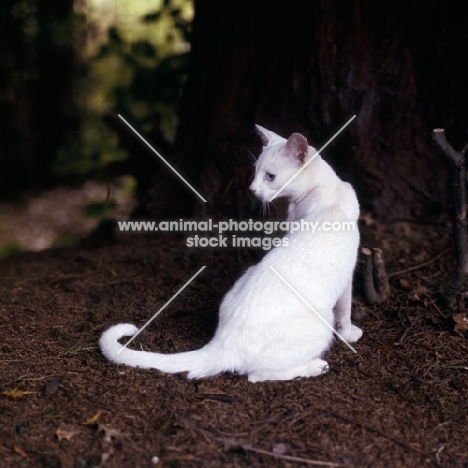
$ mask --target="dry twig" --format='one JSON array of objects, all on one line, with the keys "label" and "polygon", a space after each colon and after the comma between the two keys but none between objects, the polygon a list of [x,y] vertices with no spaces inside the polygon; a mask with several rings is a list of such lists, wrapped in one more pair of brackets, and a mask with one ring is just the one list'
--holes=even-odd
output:
[{"label": "dry twig", "polygon": [[367,431],[372,432],[391,441],[396,444],[408,450],[423,456],[428,456],[428,454],[401,440],[387,434],[378,429],[367,424],[353,419],[349,417],[334,411],[328,412],[335,417],[345,422],[358,425]]},{"label": "dry twig", "polygon": [[400,275],[423,268],[424,267],[431,264],[442,256],[444,255],[452,249],[448,248],[443,251],[431,259],[425,262],[415,265],[412,266],[405,269],[390,273],[388,276],[389,278]]},{"label": "dry twig", "polygon": [[386,300],[390,294],[390,288],[388,278],[385,267],[382,250],[377,248],[370,249],[368,248],[362,248],[361,251],[363,270],[364,284],[364,295],[367,302],[371,305],[376,303],[380,303]]},{"label": "dry twig", "polygon": [[251,444],[238,438],[224,438],[218,437],[206,430],[196,427],[189,421],[179,415],[178,419],[182,421],[191,428],[208,438],[224,444],[225,450],[241,450],[267,456],[278,459],[305,464],[311,466],[334,467],[339,467],[344,465],[338,463],[322,461],[276,453],[253,447]]},{"label": "dry twig", "polygon": [[453,221],[453,229],[456,254],[456,268],[445,287],[443,293],[443,297],[446,303],[451,309],[455,309],[455,297],[465,282],[468,276],[468,254],[467,231],[467,204],[465,190],[466,179],[465,154],[468,148],[467,144],[462,151],[456,151],[449,143],[446,138],[444,129],[438,128],[432,131],[432,143],[436,149],[450,165],[450,172],[452,193],[454,206]]}]

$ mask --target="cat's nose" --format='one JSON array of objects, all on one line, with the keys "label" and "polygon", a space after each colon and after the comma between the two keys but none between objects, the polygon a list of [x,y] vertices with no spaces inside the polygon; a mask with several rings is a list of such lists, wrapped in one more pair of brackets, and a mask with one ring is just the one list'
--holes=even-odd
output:
[{"label": "cat's nose", "polygon": [[250,188],[249,186],[249,189],[254,195],[257,191],[257,189],[256,189],[251,186]]}]

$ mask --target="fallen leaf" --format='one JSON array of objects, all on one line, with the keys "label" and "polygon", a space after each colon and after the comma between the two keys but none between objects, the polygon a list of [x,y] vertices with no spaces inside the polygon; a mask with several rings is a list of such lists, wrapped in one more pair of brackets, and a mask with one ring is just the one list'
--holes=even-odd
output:
[{"label": "fallen leaf", "polygon": [[74,435],[78,434],[78,432],[72,430],[62,429],[60,426],[56,431],[56,433],[55,433],[59,441],[65,439],[69,441],[71,440]]},{"label": "fallen leaf", "polygon": [[102,454],[101,455],[101,467],[107,462],[109,458],[114,452],[114,446],[121,441],[117,440],[121,437],[121,433],[117,430],[106,424],[98,424],[98,432],[103,433],[101,445]]},{"label": "fallen leaf", "polygon": [[104,433],[103,437],[103,441],[108,442],[112,442],[112,439],[116,439],[120,437],[120,432],[109,425],[105,424],[99,424],[98,429],[99,432],[103,432]]},{"label": "fallen leaf", "polygon": [[248,441],[244,439],[232,438],[225,438],[220,441],[224,444],[224,450],[227,452],[238,452],[245,451],[250,445]]},{"label": "fallen leaf", "polygon": [[425,296],[429,295],[429,289],[423,285],[419,285],[409,293],[409,298],[410,300],[424,302],[423,299]]},{"label": "fallen leaf", "polygon": [[105,268],[108,273],[112,276],[114,277],[118,277],[118,275],[114,268],[110,267],[107,267]]},{"label": "fallen leaf", "polygon": [[57,378],[59,379],[53,379],[48,382],[45,389],[44,396],[49,397],[57,392],[60,384],[62,380],[62,378]]},{"label": "fallen leaf", "polygon": [[92,425],[97,424],[97,422],[102,413],[102,410],[98,410],[96,414],[82,423],[84,425]]},{"label": "fallen leaf", "polygon": [[371,226],[377,224],[375,220],[372,217],[370,213],[362,213],[359,218],[359,221],[362,221],[365,225],[366,226]]},{"label": "fallen leaf", "polygon": [[100,467],[102,467],[109,459],[112,454],[113,453],[102,453],[101,456],[101,460]]},{"label": "fallen leaf", "polygon": [[400,285],[403,289],[408,290],[412,289],[411,288],[411,283],[409,279],[404,277],[400,279]]},{"label": "fallen leaf", "polygon": [[465,313],[461,313],[453,315],[453,319],[455,323],[454,331],[458,332],[459,331],[464,331],[468,330],[468,318]]},{"label": "fallen leaf", "polygon": [[15,389],[3,391],[2,394],[9,398],[16,400],[21,399],[23,399],[25,396],[30,395],[36,394],[36,392],[32,391],[28,391],[20,390],[16,388],[13,388]]},{"label": "fallen leaf", "polygon": [[16,453],[25,458],[29,457],[28,456],[25,451],[21,449],[22,448],[17,445],[13,445],[13,449],[15,452]]}]

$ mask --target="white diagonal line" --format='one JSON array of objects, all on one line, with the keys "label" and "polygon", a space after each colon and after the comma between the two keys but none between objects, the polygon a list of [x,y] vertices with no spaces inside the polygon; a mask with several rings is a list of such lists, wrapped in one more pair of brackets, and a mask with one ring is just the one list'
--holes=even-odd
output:
[{"label": "white diagonal line", "polygon": [[289,287],[303,303],[307,305],[329,328],[355,353],[357,353],[357,351],[327,322],[320,314],[286,281],[272,266],[269,266],[270,269]]},{"label": "white diagonal line", "polygon": [[118,116],[149,148],[169,167],[188,187],[202,200],[206,203],[208,201],[199,194],[195,189],[180,173],[168,163],[160,153],[150,145],[146,139],[134,128],[123,116],[119,114]]},{"label": "white diagonal line", "polygon": [[139,329],[137,333],[124,345],[122,347],[117,353],[118,354],[132,342],[150,323],[169,305],[187,286],[197,277],[206,266],[203,266],[195,275],[190,278],[182,288],[180,288],[178,292],[163,306],[153,315],[151,319],[147,321],[143,327]]},{"label": "white diagonal line", "polygon": [[283,190],[285,188],[315,159],[315,157],[319,155],[321,151],[327,147],[338,135],[340,133],[347,127],[356,116],[355,115],[347,121],[318,151],[313,155],[309,161],[305,164],[276,192],[268,201],[269,203],[280,194]]}]

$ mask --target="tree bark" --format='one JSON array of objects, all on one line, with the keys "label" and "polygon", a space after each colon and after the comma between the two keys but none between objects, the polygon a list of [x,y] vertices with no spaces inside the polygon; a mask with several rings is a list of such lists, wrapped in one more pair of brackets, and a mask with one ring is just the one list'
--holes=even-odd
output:
[{"label": "tree bark", "polygon": [[[430,123],[439,118],[462,139],[467,132],[453,117],[468,115],[468,102],[460,78],[454,81],[459,86],[460,100],[450,102],[451,113],[443,108],[441,95],[456,95],[452,88],[439,88],[447,79],[435,63],[440,63],[450,69],[455,61],[463,61],[464,52],[460,45],[468,36],[459,7],[444,8],[436,0],[408,2],[401,0],[391,2],[316,0],[308,2],[293,0],[287,3],[269,3],[267,9],[262,2],[196,0],[190,75],[180,115],[181,119],[176,142],[176,153],[180,168],[211,203],[202,205],[175,180],[171,180],[172,199],[182,199],[176,194],[184,192],[191,207],[198,206],[198,212],[242,216],[252,210],[247,191],[253,168],[242,157],[250,152],[258,154],[261,146],[254,133],[254,122],[258,123],[286,137],[295,131],[304,134],[312,145],[318,148],[354,113],[357,117],[350,127],[325,151],[324,156],[344,179],[351,181],[357,190],[362,207],[381,216],[402,218],[437,212],[448,206],[446,168],[431,150],[429,138]],[[428,52],[428,44],[435,47],[432,54]]]},{"label": "tree bark", "polygon": [[446,304],[453,310],[456,304],[456,295],[465,283],[468,276],[468,248],[467,225],[466,175],[465,157],[466,145],[463,151],[456,151],[449,143],[446,138],[444,129],[437,128],[432,131],[432,142],[438,153],[442,155],[450,167],[450,174],[453,203],[453,227],[454,241],[456,253],[456,267],[452,275],[445,287],[443,294]]},{"label": "tree bark", "polygon": [[383,257],[383,253],[381,249],[375,248],[371,249],[367,248],[361,248],[361,256],[363,283],[363,290],[365,299],[369,305],[383,302],[390,296],[390,287]]},{"label": "tree bark", "polygon": [[63,149],[77,119],[74,103],[74,80],[73,11],[73,0],[38,0],[32,1],[5,0],[0,7],[0,100],[0,183],[2,196],[17,195],[25,189],[42,189],[51,182],[52,166],[59,150]]},{"label": "tree bark", "polygon": [[34,86],[34,93],[32,97],[32,118],[36,135],[34,153],[34,186],[41,188],[48,185],[52,182],[52,166],[59,150],[65,150],[67,139],[76,126],[78,120],[74,95],[75,54],[73,40],[73,8],[74,0],[37,0],[37,18],[39,29],[37,40],[37,56],[38,78]]}]

